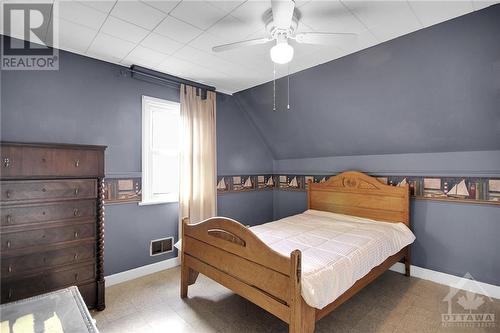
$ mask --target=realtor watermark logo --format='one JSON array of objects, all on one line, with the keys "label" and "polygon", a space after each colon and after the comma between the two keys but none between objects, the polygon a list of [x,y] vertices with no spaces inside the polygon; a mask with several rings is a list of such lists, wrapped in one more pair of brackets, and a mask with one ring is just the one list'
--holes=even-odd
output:
[{"label": "realtor watermark logo", "polygon": [[[495,314],[488,305],[492,303],[493,299],[486,293],[479,283],[474,279],[470,273],[467,273],[456,286],[450,288],[449,293],[443,298],[443,302],[447,302],[448,308],[447,313],[441,313],[441,323],[442,327],[455,328],[492,328],[497,327]],[[477,293],[470,291],[474,289]]]},{"label": "realtor watermark logo", "polygon": [[[56,3],[31,2],[27,3],[15,2],[11,2],[2,4],[3,37],[2,35],[1,66],[2,70],[59,70],[58,39],[57,28],[57,20],[52,20],[56,13],[57,7]],[[14,38],[4,37],[9,36]]]}]

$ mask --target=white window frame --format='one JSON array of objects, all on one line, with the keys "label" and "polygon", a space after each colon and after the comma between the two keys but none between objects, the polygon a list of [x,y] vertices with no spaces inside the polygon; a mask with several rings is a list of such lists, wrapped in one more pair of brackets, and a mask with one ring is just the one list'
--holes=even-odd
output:
[{"label": "white window frame", "polygon": [[153,153],[151,152],[152,126],[152,119],[150,106],[156,104],[174,111],[180,112],[180,103],[170,101],[143,95],[142,98],[142,199],[139,205],[147,205],[177,202],[179,202],[178,192],[158,195],[153,194],[153,174],[152,170],[153,166],[151,161]]}]

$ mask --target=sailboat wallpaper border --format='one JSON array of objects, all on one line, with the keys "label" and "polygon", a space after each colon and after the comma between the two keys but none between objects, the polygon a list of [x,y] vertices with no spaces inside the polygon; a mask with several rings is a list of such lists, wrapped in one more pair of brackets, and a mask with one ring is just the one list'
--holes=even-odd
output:
[{"label": "sailboat wallpaper border", "polygon": [[104,180],[104,205],[114,204],[118,204],[140,202],[142,199],[142,177],[130,177],[110,178],[106,177]]},{"label": "sailboat wallpaper border", "polygon": [[[396,176],[375,176],[378,180],[384,184],[395,186],[406,183],[409,184],[412,197],[418,199],[444,200],[475,203],[500,204],[500,178],[470,177]],[[269,190],[300,191],[305,191],[309,180],[316,183],[324,182],[334,175],[297,175],[275,174],[258,175],[217,176],[217,190],[218,194],[241,192]]]}]

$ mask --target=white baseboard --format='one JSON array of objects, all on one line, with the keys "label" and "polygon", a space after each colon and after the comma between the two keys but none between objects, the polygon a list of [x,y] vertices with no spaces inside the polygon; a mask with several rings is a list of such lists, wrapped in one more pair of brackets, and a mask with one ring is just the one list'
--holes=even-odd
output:
[{"label": "white baseboard", "polygon": [[169,259],[165,260],[144,266],[118,273],[107,276],[105,276],[105,286],[107,287],[121,283],[164,270],[178,266],[180,263],[179,257]]},{"label": "white baseboard", "polygon": [[[490,297],[500,299],[500,286],[490,284],[448,274],[416,266],[411,265],[411,269],[410,272],[411,276],[427,280],[454,288],[462,289]],[[405,273],[405,268],[403,263],[397,263],[389,269],[400,273]]]}]

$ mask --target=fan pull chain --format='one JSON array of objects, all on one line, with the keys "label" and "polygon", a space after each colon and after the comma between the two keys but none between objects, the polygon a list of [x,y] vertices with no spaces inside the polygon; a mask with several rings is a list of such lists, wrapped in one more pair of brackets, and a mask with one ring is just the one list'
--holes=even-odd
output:
[{"label": "fan pull chain", "polygon": [[276,65],[277,64],[273,63],[273,111],[276,111]]},{"label": "fan pull chain", "polygon": [[290,67],[288,63],[287,70],[287,110],[290,110]]}]

